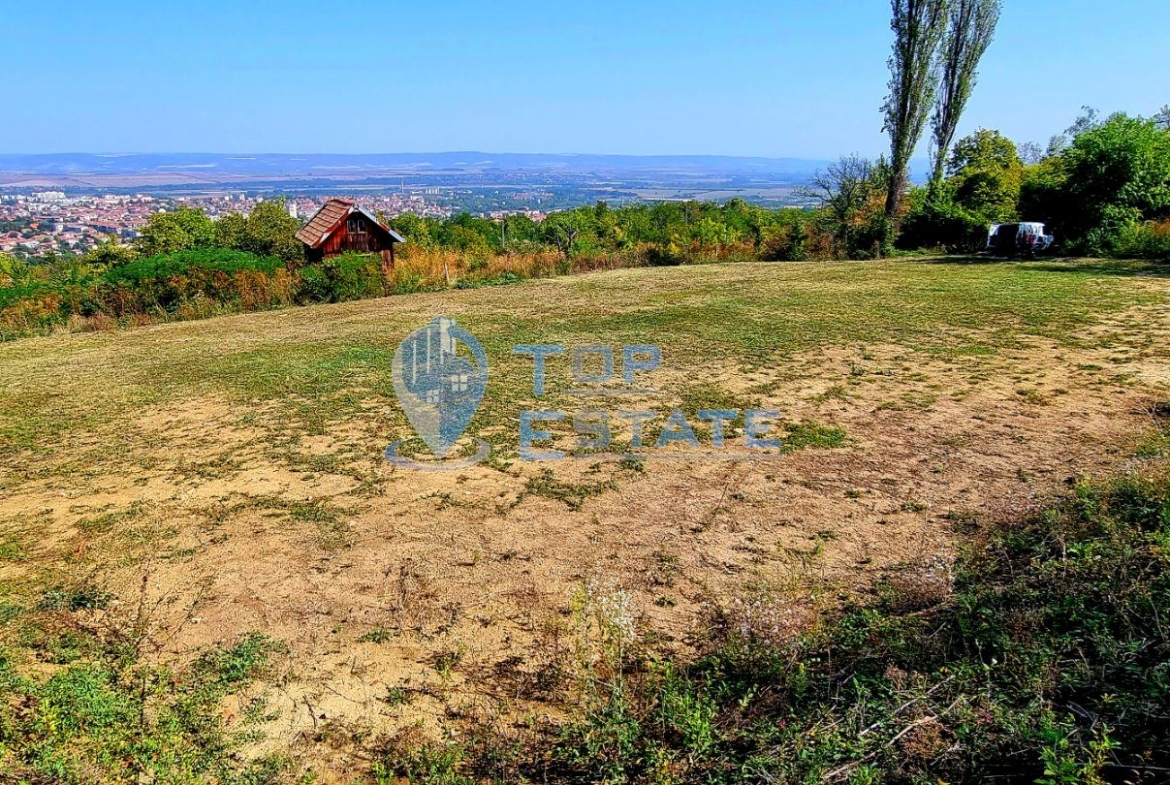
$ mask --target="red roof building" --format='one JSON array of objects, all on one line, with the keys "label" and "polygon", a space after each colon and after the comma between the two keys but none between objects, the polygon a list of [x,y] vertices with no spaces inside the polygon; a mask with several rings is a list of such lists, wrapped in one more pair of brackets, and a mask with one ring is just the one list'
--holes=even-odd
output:
[{"label": "red roof building", "polygon": [[302,229],[295,236],[304,244],[306,260],[311,263],[348,252],[380,253],[385,261],[392,265],[394,258],[394,244],[404,242],[403,238],[353,201],[335,198],[326,202]]}]

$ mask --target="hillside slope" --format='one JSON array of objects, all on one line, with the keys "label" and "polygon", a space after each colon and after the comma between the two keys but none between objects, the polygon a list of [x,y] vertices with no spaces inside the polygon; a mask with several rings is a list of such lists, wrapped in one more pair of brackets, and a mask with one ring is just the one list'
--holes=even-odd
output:
[{"label": "hillside slope", "polygon": [[[3,615],[5,640],[16,647],[39,622],[38,599],[53,586],[91,584],[130,604],[156,605],[143,655],[167,661],[259,631],[285,644],[262,749],[288,749],[335,765],[331,775],[345,776],[344,742],[312,734],[323,718],[380,734],[425,718],[432,730],[467,712],[524,712],[555,704],[560,688],[540,679],[573,644],[569,611],[580,592],[620,590],[655,649],[686,653],[687,635],[708,607],[762,586],[780,590],[812,574],[850,592],[883,574],[947,557],[955,519],[1003,515],[1050,497],[1071,477],[1104,471],[1132,452],[1170,381],[1170,285],[1152,267],[1077,262],[978,264],[927,260],[915,262],[729,265],[616,271],[495,288],[407,296],[102,333],[51,336],[0,344],[0,600],[18,611]],[[752,462],[685,457],[527,463],[517,457],[520,410],[579,410],[564,358],[549,361],[548,396],[533,397],[531,359],[511,353],[513,345],[532,344],[662,346],[659,411],[762,408],[779,411],[790,449],[780,461]],[[387,466],[382,451],[412,433],[394,395],[390,364],[399,341],[440,314],[453,318],[482,342],[492,368],[487,397],[467,433],[492,443],[492,459],[457,472],[421,472]],[[27,650],[26,667],[52,658]]]}]

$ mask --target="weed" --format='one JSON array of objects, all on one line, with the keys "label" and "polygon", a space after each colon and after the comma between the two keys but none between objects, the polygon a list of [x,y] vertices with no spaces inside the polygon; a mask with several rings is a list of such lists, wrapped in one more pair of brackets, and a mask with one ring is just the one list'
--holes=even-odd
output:
[{"label": "weed", "polygon": [[654,555],[655,565],[650,578],[651,583],[656,586],[669,587],[673,586],[679,563],[679,557],[675,554],[669,552],[662,546]]},{"label": "weed", "polygon": [[413,699],[413,694],[410,690],[400,687],[389,687],[386,695],[382,700],[388,705],[392,707],[398,707],[407,705],[411,703]]},{"label": "weed", "polygon": [[525,495],[534,495],[561,501],[571,510],[576,511],[582,509],[586,500],[617,487],[613,479],[595,483],[568,483],[557,479],[550,468],[542,468],[536,476],[527,479],[521,499]]},{"label": "weed", "polygon": [[364,634],[358,638],[358,642],[364,642],[378,644],[384,644],[389,642],[395,637],[394,633],[383,628],[378,628]]},{"label": "weed", "polygon": [[619,461],[618,468],[622,471],[631,474],[644,474],[646,470],[642,460],[633,456],[626,456]]},{"label": "weed", "polygon": [[423,740],[409,730],[383,743],[383,748],[373,763],[372,770],[375,781],[379,785],[396,785],[404,779],[418,785],[475,785],[475,780],[458,772],[464,758],[464,750],[456,745],[445,745]]},{"label": "weed", "polygon": [[438,674],[445,679],[449,677],[463,659],[464,651],[462,647],[456,649],[443,651],[436,653],[431,660],[432,665]]},{"label": "weed", "polygon": [[91,584],[85,583],[75,586],[58,586],[46,590],[37,606],[38,610],[47,611],[67,611],[94,610],[107,608],[112,597],[110,593]]},{"label": "weed", "polygon": [[0,726],[5,729],[5,744],[0,749],[0,763],[14,782],[50,782],[59,783],[168,781],[173,782],[218,781],[272,783],[285,765],[274,757],[244,764],[234,753],[243,740],[227,733],[221,714],[220,700],[255,677],[275,646],[265,636],[251,635],[232,648],[205,652],[190,668],[179,672],[144,664],[123,655],[122,649],[107,650],[100,639],[89,639],[83,647],[85,653],[47,674],[23,675],[11,652],[0,650]]},{"label": "weed", "polygon": [[[813,403],[824,403],[831,400],[848,401],[849,397],[847,389],[842,385],[832,385],[821,393],[814,395],[811,399]],[[860,375],[851,371],[851,375]]]},{"label": "weed", "polygon": [[25,560],[27,556],[23,537],[19,534],[11,534],[0,539],[0,562],[21,562]]},{"label": "weed", "polygon": [[840,428],[821,425],[812,421],[803,421],[795,424],[791,423],[786,425],[786,436],[782,439],[783,443],[788,450],[795,450],[807,448],[825,449],[838,448],[847,446],[847,438],[844,430]]},{"label": "weed", "polygon": [[1029,404],[1034,405],[1047,405],[1050,399],[1039,390],[1031,388],[1023,388],[1016,391],[1017,396]]}]

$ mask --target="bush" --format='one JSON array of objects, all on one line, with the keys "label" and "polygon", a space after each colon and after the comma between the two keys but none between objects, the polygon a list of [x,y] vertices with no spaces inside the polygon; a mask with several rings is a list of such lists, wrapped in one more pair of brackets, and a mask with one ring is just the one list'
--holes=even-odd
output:
[{"label": "bush", "polygon": [[105,272],[92,295],[96,310],[118,317],[150,313],[175,314],[183,311],[199,315],[209,309],[194,304],[205,300],[212,305],[212,313],[227,305],[249,310],[290,303],[291,277],[280,260],[274,257],[259,257],[249,253],[224,249],[197,249],[139,259]]},{"label": "bush", "polygon": [[5,339],[34,332],[60,322],[65,318],[62,308],[63,300],[62,295],[46,284],[36,282],[0,290],[0,339]]},{"label": "bush", "polygon": [[653,244],[646,247],[645,254],[646,263],[650,266],[658,267],[667,266],[678,266],[684,264],[685,260],[682,251],[672,244]]},{"label": "bush", "polygon": [[222,248],[209,248],[184,251],[170,254],[152,256],[131,261],[119,267],[110,270],[102,275],[102,280],[110,284],[127,283],[136,283],[179,275],[190,275],[198,271],[230,273],[241,271],[257,271],[269,273],[284,266],[276,257],[260,257],[250,253]]},{"label": "bush", "polygon": [[970,252],[980,250],[986,245],[989,221],[946,199],[922,199],[921,204],[916,205],[903,224],[897,245],[901,249],[936,248],[951,252]]},{"label": "bush", "polygon": [[1101,122],[1087,120],[1068,148],[1027,171],[1021,198],[1021,210],[1027,220],[1044,220],[1077,251],[1093,254],[1118,254],[1126,227],[1146,221],[1164,221],[1170,217],[1170,135],[1153,121],[1116,114]]},{"label": "bush", "polygon": [[373,255],[345,254],[338,257],[327,259],[315,265],[307,265],[299,270],[301,281],[296,300],[303,303],[320,302],[338,302],[380,296],[386,293],[388,282],[384,281],[380,257]]},{"label": "bush", "polygon": [[1125,258],[1141,258],[1170,261],[1170,220],[1161,222],[1131,223],[1126,225],[1119,231],[1113,244],[1114,255]]},{"label": "bush", "polygon": [[766,261],[802,261],[806,259],[806,243],[808,239],[808,231],[803,221],[795,221],[790,223],[769,227],[764,233],[760,251],[761,258]]}]

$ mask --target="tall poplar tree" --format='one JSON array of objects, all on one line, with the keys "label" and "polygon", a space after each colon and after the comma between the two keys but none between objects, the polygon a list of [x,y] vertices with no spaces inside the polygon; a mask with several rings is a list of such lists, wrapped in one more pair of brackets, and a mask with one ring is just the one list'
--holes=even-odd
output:
[{"label": "tall poplar tree", "polygon": [[891,245],[906,186],[910,159],[922,136],[939,83],[938,52],[947,28],[949,0],[891,0],[892,15],[891,28],[894,34],[893,50],[889,63],[891,74],[887,99],[883,108],[884,128],[891,140],[890,174],[885,209],[887,247]]},{"label": "tall poplar tree", "polygon": [[943,180],[945,163],[959,123],[976,83],[978,64],[994,38],[1003,0],[951,0],[948,28],[941,49],[941,80],[932,121],[933,141],[933,173],[930,181],[933,192]]}]

